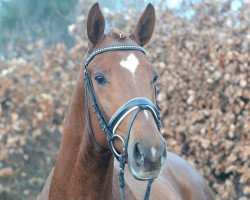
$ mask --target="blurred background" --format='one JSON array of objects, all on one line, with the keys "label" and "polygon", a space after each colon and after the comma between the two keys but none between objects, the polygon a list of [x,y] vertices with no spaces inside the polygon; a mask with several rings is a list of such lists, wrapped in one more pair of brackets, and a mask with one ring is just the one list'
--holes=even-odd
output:
[{"label": "blurred background", "polygon": [[[250,44],[250,0],[211,1],[193,0],[154,1],[140,0],[100,0],[101,7],[106,19],[106,30],[116,27],[128,32],[133,32],[136,21],[148,2],[152,2],[156,8],[157,20],[155,33],[150,43],[145,47],[152,62],[160,74],[158,99],[160,100],[164,127],[162,132],[167,140],[168,149],[185,158],[203,175],[216,195],[216,199],[223,199],[227,200],[236,199],[245,200],[250,198]],[[27,0],[0,0],[0,160],[0,200],[34,199],[41,190],[46,179],[55,162],[63,131],[63,121],[66,113],[73,87],[87,47],[86,28],[86,20],[89,8],[96,1],[86,0],[45,0],[41,1]]]}]

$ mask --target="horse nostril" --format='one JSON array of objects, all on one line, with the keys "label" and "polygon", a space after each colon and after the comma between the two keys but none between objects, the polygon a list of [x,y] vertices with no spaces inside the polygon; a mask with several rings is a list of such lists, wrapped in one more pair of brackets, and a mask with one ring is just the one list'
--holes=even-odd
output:
[{"label": "horse nostril", "polygon": [[161,158],[161,164],[163,165],[165,163],[167,156],[167,150],[168,149],[164,148],[163,154]]},{"label": "horse nostril", "polygon": [[133,156],[136,162],[137,161],[138,162],[143,160],[144,156],[141,152],[139,148],[139,143],[136,143],[134,146],[133,152]]},{"label": "horse nostril", "polygon": [[163,157],[166,158],[167,156],[167,152],[166,148],[164,148]]}]

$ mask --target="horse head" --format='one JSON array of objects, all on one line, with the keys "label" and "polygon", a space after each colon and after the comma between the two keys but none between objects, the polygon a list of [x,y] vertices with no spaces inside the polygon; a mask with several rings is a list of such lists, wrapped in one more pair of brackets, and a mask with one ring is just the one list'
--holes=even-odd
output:
[{"label": "horse head", "polygon": [[[118,116],[118,120],[113,125],[112,129],[114,137],[107,139],[107,135],[103,134],[105,127],[99,128],[97,117],[102,118],[102,116],[96,117],[96,111],[94,107],[89,106],[89,116],[94,137],[99,146],[105,149],[109,149],[112,147],[115,152],[119,155],[124,155],[126,150],[126,161],[132,174],[136,179],[143,180],[155,179],[159,174],[162,166],[166,159],[166,143],[160,132],[157,115],[156,88],[157,74],[153,66],[149,61],[141,48],[148,43],[153,33],[155,25],[155,11],[152,4],[148,4],[145,10],[138,21],[134,34],[128,34],[116,29],[111,29],[108,33],[104,33],[105,25],[105,20],[97,2],[92,7],[89,12],[87,23],[87,35],[89,40],[88,53],[91,57],[86,66],[87,79],[91,81],[91,87],[89,92],[93,92],[94,97],[89,99],[98,102],[101,114],[109,121],[113,119],[116,112],[121,108],[128,106],[128,102],[139,102],[137,107],[137,105],[129,107],[129,111]],[[127,47],[134,47],[130,49],[120,49],[122,46]],[[98,49],[103,51],[96,56],[96,52]],[[112,48],[118,46],[117,50]],[[134,113],[137,108],[136,117]],[[111,47],[112,50],[107,49]]]}]

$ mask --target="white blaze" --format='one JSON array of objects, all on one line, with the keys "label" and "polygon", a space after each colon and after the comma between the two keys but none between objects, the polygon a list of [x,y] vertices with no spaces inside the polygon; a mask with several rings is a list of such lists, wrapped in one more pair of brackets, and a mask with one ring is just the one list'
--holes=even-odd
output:
[{"label": "white blaze", "polygon": [[146,110],[144,110],[144,113],[147,119],[149,119],[149,118],[148,114]]},{"label": "white blaze", "polygon": [[153,157],[155,157],[157,150],[155,148],[151,148],[151,152]]},{"label": "white blaze", "polygon": [[120,62],[120,65],[125,68],[129,70],[132,74],[134,78],[134,74],[139,64],[139,62],[135,55],[131,53],[127,58],[127,59]]}]

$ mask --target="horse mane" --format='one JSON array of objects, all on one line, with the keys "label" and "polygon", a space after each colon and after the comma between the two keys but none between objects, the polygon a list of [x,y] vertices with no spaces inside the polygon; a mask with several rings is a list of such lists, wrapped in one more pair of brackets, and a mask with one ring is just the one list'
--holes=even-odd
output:
[{"label": "horse mane", "polygon": [[111,38],[121,40],[125,40],[129,35],[122,31],[118,29],[113,28],[108,32],[107,36],[109,36]]}]

